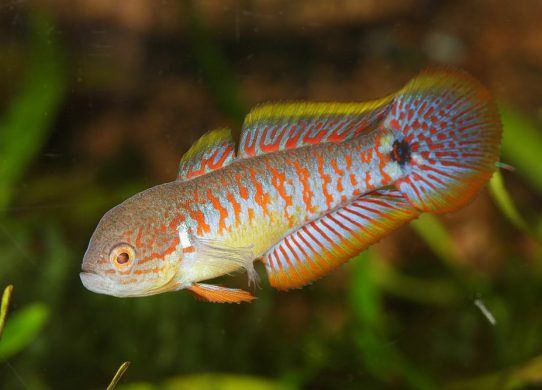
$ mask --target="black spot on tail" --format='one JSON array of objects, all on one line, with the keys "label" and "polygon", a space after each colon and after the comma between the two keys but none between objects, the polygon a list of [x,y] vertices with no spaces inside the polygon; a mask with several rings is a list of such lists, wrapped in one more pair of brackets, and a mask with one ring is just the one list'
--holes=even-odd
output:
[{"label": "black spot on tail", "polygon": [[396,140],[393,144],[393,148],[390,154],[391,158],[395,161],[401,165],[403,165],[410,162],[411,158],[411,150],[409,144],[404,140]]}]

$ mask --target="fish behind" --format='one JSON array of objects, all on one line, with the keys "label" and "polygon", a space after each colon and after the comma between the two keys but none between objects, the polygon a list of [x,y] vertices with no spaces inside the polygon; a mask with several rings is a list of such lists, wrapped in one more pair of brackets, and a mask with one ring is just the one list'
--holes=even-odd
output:
[{"label": "fish behind", "polygon": [[453,211],[467,204],[488,181],[494,171],[499,157],[501,126],[496,106],[489,92],[478,82],[464,72],[436,69],[423,72],[396,93],[381,99],[364,103],[319,103],[301,102],[268,104],[254,108],[245,119],[240,142],[237,150],[228,129],[215,130],[204,135],[181,159],[177,180],[151,188],[133,196],[105,214],[93,234],[83,260],[81,278],[85,287],[94,292],[121,297],[145,296],[170,291],[187,290],[200,299],[213,302],[241,302],[255,299],[248,291],[201,282],[241,270],[247,271],[249,283],[257,283],[254,260],[263,261],[271,286],[281,290],[299,288],[325,275],[396,229],[419,216],[421,212],[442,213]]}]

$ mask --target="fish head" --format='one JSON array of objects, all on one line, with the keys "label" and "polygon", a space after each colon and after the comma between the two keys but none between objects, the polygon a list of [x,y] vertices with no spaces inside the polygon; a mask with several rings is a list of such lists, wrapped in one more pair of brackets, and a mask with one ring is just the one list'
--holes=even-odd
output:
[{"label": "fish head", "polygon": [[179,244],[178,234],[171,230],[161,213],[163,209],[153,201],[151,193],[136,195],[107,212],[100,221],[91,238],[83,259],[80,277],[83,284],[89,291],[119,297],[134,297],[151,295],[163,292],[177,290],[176,277],[182,255],[182,248]]}]

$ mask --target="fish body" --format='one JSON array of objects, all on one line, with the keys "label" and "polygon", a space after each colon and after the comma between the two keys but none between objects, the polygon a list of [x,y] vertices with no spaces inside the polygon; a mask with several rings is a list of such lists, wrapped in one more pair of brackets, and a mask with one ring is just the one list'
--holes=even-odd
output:
[{"label": "fish body", "polygon": [[255,109],[246,118],[237,154],[229,130],[221,129],[207,134],[190,149],[181,161],[177,180],[151,188],[127,200],[104,215],[91,240],[83,261],[82,282],[90,290],[117,296],[140,296],[185,289],[202,299],[217,302],[239,302],[254,299],[248,292],[199,282],[245,269],[251,282],[258,280],[253,265],[254,260],[263,259],[272,285],[280,289],[300,287],[324,275],[392,231],[425,212],[449,212],[468,202],[490,177],[498,158],[501,128],[492,99],[482,86],[461,72],[431,71],[423,73],[394,95],[370,103],[289,103],[265,105]]}]

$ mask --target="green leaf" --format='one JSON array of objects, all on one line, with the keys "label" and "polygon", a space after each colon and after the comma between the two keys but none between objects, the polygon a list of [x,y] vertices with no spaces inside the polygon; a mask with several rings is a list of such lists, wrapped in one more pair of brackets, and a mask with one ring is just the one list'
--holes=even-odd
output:
[{"label": "green leaf", "polygon": [[381,303],[380,291],[371,277],[371,271],[373,267],[373,262],[377,260],[375,255],[371,255],[372,251],[369,250],[362,253],[351,261],[349,265],[352,269],[350,288],[350,299],[352,310],[358,321],[368,327],[373,328],[378,328],[382,326],[383,318]]},{"label": "green leaf", "polygon": [[1,339],[2,335],[5,325],[10,302],[13,289],[13,285],[8,285],[4,290],[2,297],[0,309],[0,341]]},{"label": "green leaf", "polygon": [[515,166],[517,172],[530,181],[531,184],[537,189],[539,193],[542,193],[542,164],[540,164],[540,155],[542,148],[542,138],[540,128],[532,121],[513,108],[505,104],[499,105],[503,127],[503,134],[502,153],[506,160],[508,162]]},{"label": "green leaf", "polygon": [[116,372],[111,382],[107,388],[107,390],[114,390],[116,387],[118,383],[130,365],[130,361],[123,362]]},{"label": "green leaf", "polygon": [[355,327],[358,331],[355,338],[365,368],[375,377],[388,384],[399,379],[409,388],[418,389],[429,389],[434,388],[432,379],[419,369],[411,364],[387,339],[386,328],[387,319],[384,312],[380,289],[376,284],[372,275],[375,271],[375,264],[383,260],[376,256],[374,251],[369,250],[364,252],[350,262],[349,266],[351,270],[350,291],[350,305],[356,321]]},{"label": "green leaf", "polygon": [[0,122],[0,155],[2,159],[0,166],[0,212],[5,209],[12,196],[14,184],[19,180],[43,144],[62,99],[65,83],[60,64],[61,56],[52,35],[51,21],[42,13],[34,13],[31,18],[32,38],[27,68],[25,72],[25,79],[18,95],[12,101],[11,105]]},{"label": "green leaf", "polygon": [[528,224],[520,214],[515,205],[504,184],[503,178],[500,171],[496,171],[490,182],[490,192],[494,200],[501,211],[510,222],[517,228],[533,236],[537,236],[535,232]]},{"label": "green leaf", "polygon": [[49,309],[43,304],[39,303],[35,303],[20,310],[12,315],[5,328],[3,337],[0,343],[0,361],[8,359],[22,350],[30,344],[44,327],[49,318]]},{"label": "green leaf", "polygon": [[409,276],[395,270],[393,266],[384,261],[380,261],[375,264],[371,277],[377,285],[388,293],[392,294],[400,298],[423,304],[432,305],[441,305],[445,306],[458,301],[460,294],[456,285],[447,279],[431,279]]},{"label": "green leaf", "polygon": [[542,385],[542,355],[521,365],[495,373],[481,376],[476,378],[458,381],[443,387],[447,390],[466,390],[489,389],[496,389],[509,390],[525,388],[529,386],[533,388],[539,388],[538,386]]},{"label": "green leaf", "polygon": [[124,385],[120,385],[116,388],[119,390],[164,390],[164,386],[154,385],[150,383],[142,382],[135,382],[128,384]]},{"label": "green leaf", "polygon": [[267,379],[250,376],[230,374],[202,374],[178,377],[166,381],[164,385],[159,386],[155,386],[145,383],[137,383],[120,386],[117,388],[120,390],[188,390],[194,389],[203,390],[286,390],[292,388],[279,382]]},{"label": "green leaf", "polygon": [[416,232],[426,243],[437,256],[452,268],[457,268],[459,256],[453,239],[445,227],[436,216],[427,213],[421,215],[417,220],[413,221],[410,225]]},{"label": "green leaf", "polygon": [[250,376],[226,374],[204,374],[202,375],[196,375],[178,378],[173,379],[167,382],[165,388],[169,390],[187,390],[191,389],[212,390],[272,390],[287,389],[284,385],[278,383],[270,380]]}]

